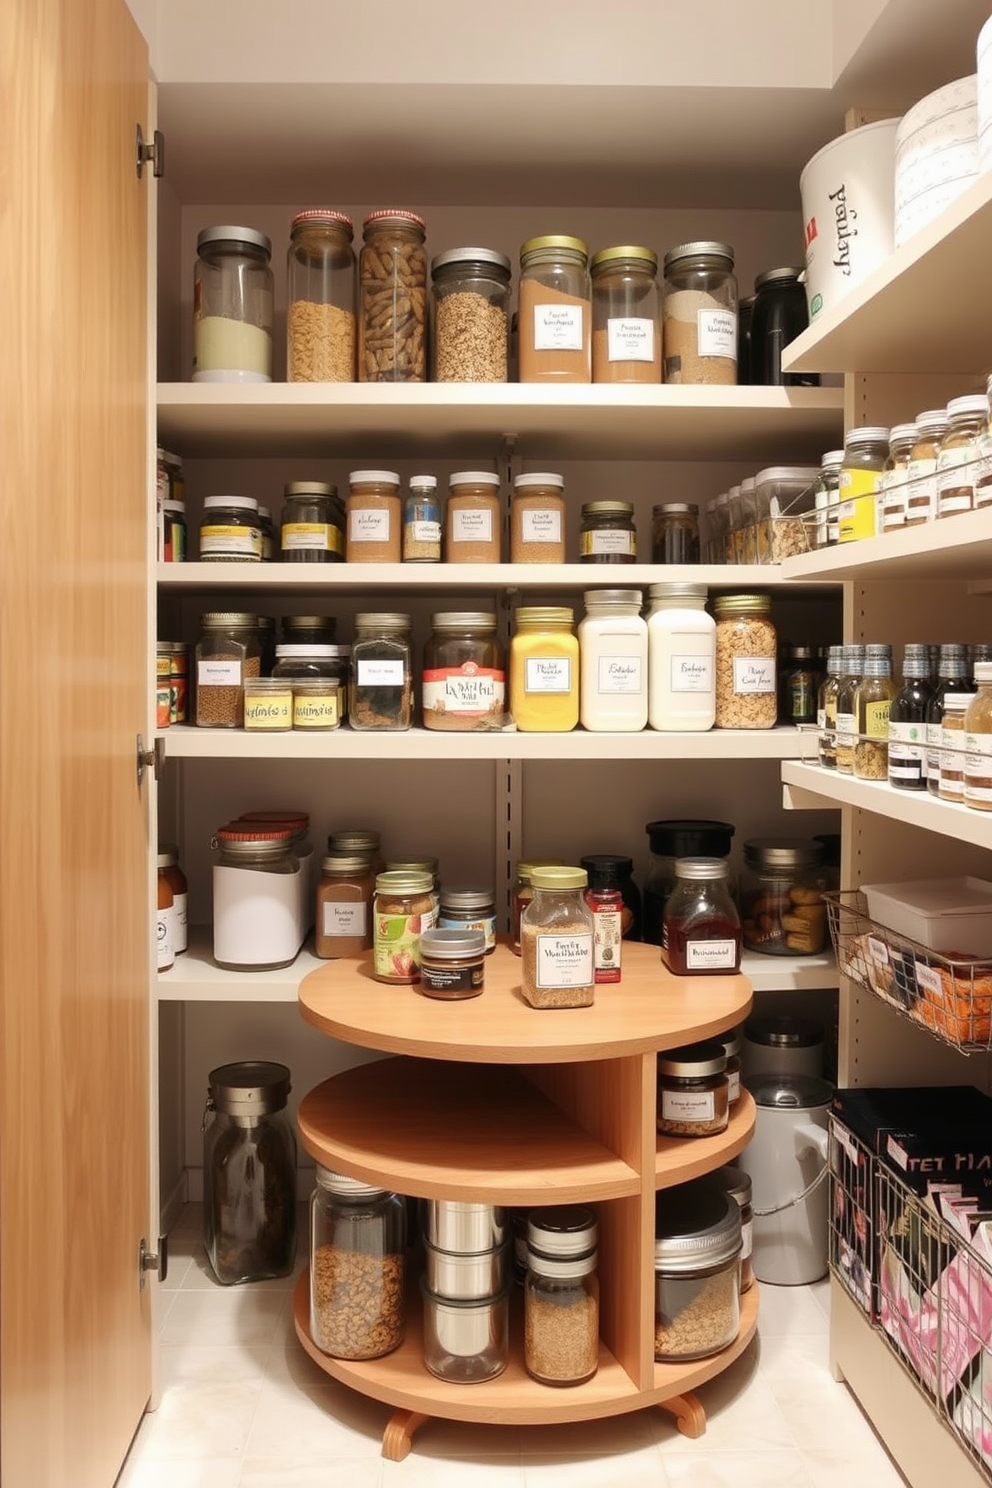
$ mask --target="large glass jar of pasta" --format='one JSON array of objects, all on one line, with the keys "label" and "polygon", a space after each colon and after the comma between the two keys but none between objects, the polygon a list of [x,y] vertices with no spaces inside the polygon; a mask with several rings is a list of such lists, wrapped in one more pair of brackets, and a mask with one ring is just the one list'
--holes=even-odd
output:
[{"label": "large glass jar of pasta", "polygon": [[364,245],[360,254],[359,382],[422,382],[426,380],[427,320],[427,262],[425,250],[426,225],[423,219],[411,211],[389,209],[372,212],[363,223]]},{"label": "large glass jar of pasta", "polygon": [[468,247],[450,250],[433,258],[431,268],[434,323],[433,346],[433,380],[437,382],[506,382],[508,371],[509,318],[511,262],[504,254],[485,248]]},{"label": "large glass jar of pasta", "polygon": [[714,601],[716,678],[715,723],[716,728],[770,728],[775,726],[777,715],[777,635],[770,617],[770,597],[762,594],[719,595]]},{"label": "large glass jar of pasta", "polygon": [[536,732],[567,732],[577,727],[579,716],[579,644],[573,628],[574,612],[569,607],[534,606],[518,608],[515,613],[515,632],[510,645],[510,708],[518,730]]},{"label": "large glass jar of pasta", "polygon": [[348,711],[350,726],[356,730],[405,730],[411,727],[413,700],[411,647],[410,635],[411,623],[409,615],[390,612],[358,613],[355,618],[355,640],[352,648]]},{"label": "large glass jar of pasta", "polygon": [[734,274],[734,250],[728,245],[711,240],[684,244],[667,251],[664,260],[663,335],[664,356],[664,382],[678,384],[735,385],[737,380],[737,283]]},{"label": "large glass jar of pasta", "polygon": [[528,239],[521,247],[518,323],[519,382],[587,383],[591,382],[591,297],[587,246],[583,240],[561,234]]},{"label": "large glass jar of pasta", "polygon": [[272,378],[273,275],[270,265],[271,241],[264,233],[248,227],[223,225],[204,228],[197,236],[197,258],[194,271],[193,380],[216,382],[269,382]]},{"label": "large glass jar of pasta", "polygon": [[591,261],[593,330],[592,353],[592,379],[594,383],[661,383],[661,339],[660,292],[657,280],[658,257],[653,250],[643,247],[621,246],[601,250]]},{"label": "large glass jar of pasta", "polygon": [[344,213],[326,209],[311,209],[298,213],[292,220],[287,262],[287,382],[354,382],[356,367],[356,259],[352,245],[353,220]]}]

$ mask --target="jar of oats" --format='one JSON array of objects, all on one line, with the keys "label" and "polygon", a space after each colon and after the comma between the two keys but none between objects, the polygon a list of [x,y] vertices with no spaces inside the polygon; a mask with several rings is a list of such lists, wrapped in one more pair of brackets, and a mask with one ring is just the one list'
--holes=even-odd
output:
[{"label": "jar of oats", "polygon": [[508,257],[492,249],[469,247],[450,250],[436,256],[431,263],[432,291],[434,319],[433,354],[433,381],[438,382],[507,382],[508,375],[509,316],[511,263]]},{"label": "jar of oats", "polygon": [[714,601],[716,664],[716,693],[715,726],[727,728],[772,728],[777,717],[777,635],[770,617],[770,596],[761,594],[720,595]]},{"label": "jar of oats", "polygon": [[655,1236],[655,1359],[660,1361],[700,1359],[716,1353],[735,1341],[740,1325],[740,1277],[742,1246],[741,1210],[733,1197],[700,1180],[664,1190],[657,1198]]},{"label": "jar of oats", "polygon": [[299,212],[292,220],[287,261],[287,382],[344,382],[356,380],[356,257],[352,247],[353,222],[346,214],[334,210],[314,209]]}]

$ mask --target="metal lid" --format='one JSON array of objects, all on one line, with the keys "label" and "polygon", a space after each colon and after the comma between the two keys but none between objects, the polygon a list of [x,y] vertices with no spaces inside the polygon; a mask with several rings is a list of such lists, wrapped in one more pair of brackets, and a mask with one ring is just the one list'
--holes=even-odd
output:
[{"label": "metal lid", "polygon": [[497,625],[497,615],[493,612],[438,612],[431,617],[432,628],[436,630],[451,630],[482,629],[495,632]]},{"label": "metal lid", "polygon": [[976,662],[973,669],[974,681],[980,685],[992,683],[992,662],[987,661],[985,662]]},{"label": "metal lid", "polygon": [[553,250],[561,250],[581,254],[584,258],[588,258],[588,247],[585,241],[576,237],[565,235],[545,235],[528,239],[521,245],[520,252],[521,263],[533,255]]},{"label": "metal lid", "polygon": [[796,267],[783,267],[767,270],[755,277],[754,286],[756,293],[766,286],[770,285],[799,283],[804,270]]},{"label": "metal lid", "polygon": [[778,1015],[751,1019],[745,1025],[745,1037],[748,1041],[765,1047],[782,1048],[809,1048],[822,1044],[824,1036],[822,1027],[815,1021],[792,1015]]},{"label": "metal lid", "polygon": [[363,469],[349,472],[349,485],[376,483],[390,484],[398,487],[400,483],[400,475],[393,471],[377,469]]},{"label": "metal lid", "polygon": [[668,514],[686,514],[698,516],[699,508],[698,504],[678,503],[661,503],[653,506],[652,511],[653,515]]},{"label": "metal lid", "polygon": [[821,459],[821,468],[825,470],[831,470],[839,468],[843,464],[844,452],[842,449],[829,451],[824,454]]},{"label": "metal lid", "polygon": [[750,476],[742,479],[740,488],[742,496],[745,494],[749,495],[753,493],[756,487],[756,477]]},{"label": "metal lid", "polygon": [[260,823],[283,824],[290,826],[293,830],[308,830],[310,819],[309,813],[298,809],[288,810],[261,810],[245,812],[238,820]]},{"label": "metal lid", "polygon": [[288,615],[282,617],[281,625],[284,631],[294,629],[336,628],[337,622],[335,617],[316,615]]},{"label": "metal lid", "polygon": [[564,625],[571,626],[574,620],[574,612],[571,608],[555,606],[528,606],[517,608],[513,614],[516,626],[539,626],[543,624],[558,626]]},{"label": "metal lid", "polygon": [[729,270],[733,270],[735,257],[733,248],[724,243],[712,240],[703,240],[695,242],[685,243],[672,248],[665,253],[663,264],[664,272],[685,261],[696,258],[714,259],[726,265]]},{"label": "metal lid", "polygon": [[355,615],[355,624],[356,630],[380,629],[387,630],[405,631],[411,628],[412,621],[409,615],[397,612],[364,612]]},{"label": "metal lid", "polygon": [[329,848],[354,851],[360,848],[367,849],[377,852],[380,848],[381,836],[379,831],[372,829],[339,829],[328,834],[328,844]]},{"label": "metal lid", "polygon": [[433,277],[438,271],[451,264],[483,264],[497,268],[509,278],[512,267],[510,258],[498,251],[479,247],[466,247],[448,250],[435,256],[431,261],[431,272]]},{"label": "metal lid", "polygon": [[486,908],[494,903],[494,892],[490,887],[474,886],[443,887],[439,893],[442,912],[445,908],[470,910]]},{"label": "metal lid", "polygon": [[766,614],[770,609],[770,596],[760,594],[737,594],[735,595],[720,595],[715,598],[713,604],[715,617],[737,613],[744,614]]},{"label": "metal lid", "polygon": [[648,591],[649,598],[652,602],[670,599],[701,599],[705,601],[708,595],[708,590],[706,585],[692,583],[672,582],[650,584]]},{"label": "metal lid", "polygon": [[722,1043],[715,1041],[707,1041],[671,1050],[659,1052],[657,1060],[658,1074],[683,1078],[687,1077],[712,1075],[725,1072],[728,1055]]},{"label": "metal lid", "polygon": [[948,402],[946,411],[949,419],[980,417],[986,419],[989,415],[989,402],[986,394],[973,394],[956,397]]},{"label": "metal lid", "polygon": [[332,658],[337,648],[329,643],[315,643],[281,643],[276,645],[275,654],[277,659],[289,658],[296,659],[311,657],[320,660]]},{"label": "metal lid", "polygon": [[396,871],[427,873],[431,875],[432,879],[436,879],[439,865],[438,857],[426,857],[418,860],[393,860],[386,863],[385,872]]},{"label": "metal lid", "polygon": [[739,1254],[742,1244],[741,1211],[735,1199],[701,1179],[660,1191],[656,1203],[655,1269],[660,1271],[680,1273],[692,1271],[701,1266],[732,1260]]},{"label": "metal lid", "polygon": [[242,509],[257,512],[259,508],[257,499],[245,496],[227,495],[212,495],[204,498],[203,505],[205,509],[224,508]]},{"label": "metal lid", "polygon": [[633,514],[633,503],[613,500],[598,500],[582,504],[581,511],[582,516],[593,515],[618,515],[629,516]]},{"label": "metal lid", "polygon": [[727,1055],[728,1059],[741,1052],[743,1044],[743,1026],[739,1026],[718,1036],[715,1041],[722,1045]]},{"label": "metal lid", "polygon": [[210,1071],[208,1078],[208,1104],[220,1113],[241,1116],[253,1116],[271,1113],[284,1108],[291,1089],[290,1068],[280,1063],[265,1061],[242,1061],[222,1065]]},{"label": "metal lid", "polygon": [[272,518],[271,510],[267,507],[261,504],[258,507],[259,516],[265,521],[271,522]]},{"label": "metal lid", "polygon": [[377,875],[375,885],[377,893],[395,894],[426,893],[431,891],[434,885],[433,875],[429,872],[391,869]]},{"label": "metal lid", "polygon": [[951,692],[944,695],[943,702],[943,711],[947,713],[962,712],[966,711],[970,703],[974,701],[976,693],[957,693]]},{"label": "metal lid", "polygon": [[587,854],[580,857],[580,865],[591,875],[609,875],[620,878],[630,875],[633,870],[633,859],[627,855],[607,854]]},{"label": "metal lid", "polygon": [[674,870],[677,878],[689,881],[711,881],[725,878],[729,870],[728,860],[723,857],[714,857],[696,856],[676,858],[674,865]]},{"label": "metal lid", "polygon": [[588,875],[584,869],[565,865],[545,865],[531,868],[531,883],[534,888],[555,891],[562,891],[579,889],[587,887]]},{"label": "metal lid", "polygon": [[652,853],[677,858],[692,856],[727,856],[731,850],[731,840],[735,833],[735,825],[716,820],[695,819],[672,819],[649,822],[645,827]]},{"label": "metal lid", "polygon": [[271,256],[271,241],[268,236],[258,230],[248,227],[232,225],[220,225],[203,228],[197,235],[197,251],[204,247],[214,244],[231,243],[262,250],[266,256]]},{"label": "metal lid", "polygon": [[634,607],[639,611],[643,601],[642,591],[634,589],[603,589],[583,592],[583,599],[586,609],[604,606],[613,606]]},{"label": "metal lid", "polygon": [[289,826],[258,823],[254,825],[250,822],[238,820],[217,829],[214,835],[219,845],[239,843],[254,843],[291,844],[294,833]]},{"label": "metal lid", "polygon": [[340,852],[332,852],[322,856],[321,863],[322,872],[345,875],[369,870],[371,863],[371,857],[365,854]]},{"label": "metal lid", "polygon": [[628,245],[608,248],[599,251],[591,258],[590,271],[594,277],[598,272],[621,261],[633,260],[647,264],[653,272],[658,268],[658,255],[652,248]]},{"label": "metal lid", "polygon": [[515,477],[513,483],[514,490],[524,489],[532,485],[539,485],[550,486],[560,489],[564,489],[564,478],[559,474],[548,472],[526,472]]},{"label": "metal lid", "polygon": [[315,1167],[315,1178],[319,1187],[339,1197],[346,1198],[377,1198],[390,1191],[378,1185],[370,1184],[363,1180],[344,1175],[325,1168],[318,1164]]},{"label": "metal lid", "polygon": [[588,1254],[598,1244],[598,1226],[594,1210],[584,1205],[563,1205],[542,1207],[530,1210],[527,1219],[527,1243],[529,1248],[546,1257],[570,1258]]},{"label": "metal lid", "polygon": [[178,865],[178,849],[175,845],[162,843],[159,846],[157,856],[157,867],[168,867]]},{"label": "metal lid", "polygon": [[309,226],[343,228],[348,232],[349,240],[353,235],[353,219],[345,213],[332,209],[314,208],[304,210],[296,214],[291,220],[291,237],[296,235],[297,229]]},{"label": "metal lid", "polygon": [[454,959],[486,955],[486,936],[483,930],[463,930],[455,928],[431,928],[421,932],[420,943],[421,955],[432,955],[442,959]]},{"label": "metal lid", "polygon": [[750,1175],[736,1165],[728,1164],[706,1173],[704,1181],[720,1189],[734,1199],[742,1209],[752,1202],[752,1180]]},{"label": "metal lid", "polygon": [[834,1095],[834,1086],[829,1082],[814,1076],[800,1075],[786,1075],[759,1072],[745,1082],[757,1105],[764,1108],[807,1109],[829,1106]]},{"label": "metal lid", "polygon": [[404,209],[378,209],[368,214],[363,222],[363,232],[367,232],[370,226],[377,226],[382,225],[413,227],[426,232],[426,223],[424,219],[414,212]]},{"label": "metal lid", "polygon": [[438,484],[437,477],[430,474],[420,474],[409,477],[409,486],[411,490],[435,490]]},{"label": "metal lid", "polygon": [[894,425],[890,430],[889,438],[890,448],[895,444],[910,441],[915,442],[918,432],[917,426],[914,422]]},{"label": "metal lid", "polygon": [[453,473],[449,476],[449,489],[464,484],[479,484],[491,486],[495,488],[500,485],[500,476],[492,471],[475,471],[467,470]]},{"label": "metal lid", "polygon": [[[819,467],[801,466],[782,466],[778,467],[767,467],[758,472],[754,479],[756,488],[772,483],[800,481],[806,484],[811,484],[821,472]],[[835,453],[840,462],[843,458],[843,450]]]},{"label": "metal lid", "polygon": [[338,493],[337,486],[332,483],[310,480],[290,481],[284,485],[284,496],[287,498],[300,495],[311,495],[337,497]]},{"label": "metal lid", "polygon": [[255,617],[258,630],[270,629],[274,631],[275,625],[275,618],[267,615],[259,615]]},{"label": "metal lid", "polygon": [[797,869],[818,867],[823,861],[823,846],[812,838],[784,837],[777,838],[767,837],[746,840],[743,847],[744,860],[747,865],[758,869],[767,868]]}]

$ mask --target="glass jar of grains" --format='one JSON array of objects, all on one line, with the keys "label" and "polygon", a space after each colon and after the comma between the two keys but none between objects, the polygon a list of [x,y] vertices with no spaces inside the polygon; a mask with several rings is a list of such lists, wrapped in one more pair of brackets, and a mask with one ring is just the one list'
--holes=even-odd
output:
[{"label": "glass jar of grains", "polygon": [[521,246],[518,324],[519,382],[589,383],[591,379],[591,297],[587,246],[583,240],[561,234],[529,239]]},{"label": "glass jar of grains", "polygon": [[450,476],[445,525],[445,560],[450,563],[499,563],[501,559],[502,517],[499,494],[500,479],[496,473],[484,471],[459,471]]},{"label": "glass jar of grains", "polygon": [[396,563],[401,561],[402,502],[399,493],[400,478],[396,472],[385,470],[356,470],[349,473],[349,493],[346,505],[346,539],[345,554],[348,562]]},{"label": "glass jar of grains", "polygon": [[663,336],[665,384],[735,385],[737,380],[737,285],[734,273],[734,251],[730,246],[713,240],[683,244],[666,252],[664,260]]},{"label": "glass jar of grains", "polygon": [[256,615],[242,612],[209,612],[201,616],[201,635],[196,647],[195,658],[196,665],[195,720],[197,727],[232,728],[243,726],[244,681],[260,674],[260,651]]},{"label": "glass jar of grains", "polygon": [[314,481],[288,482],[284,489],[284,504],[282,512],[280,542],[282,563],[320,563],[341,562],[344,558],[344,513],[334,484]]},{"label": "glass jar of grains", "polygon": [[423,219],[410,211],[385,209],[373,212],[364,221],[359,273],[360,305],[358,357],[359,382],[424,382],[427,374],[427,264],[425,250],[426,225]]},{"label": "glass jar of grains", "polygon": [[657,280],[658,255],[650,248],[622,246],[601,250],[591,260],[593,334],[592,345],[592,379],[594,383],[661,383],[661,341],[660,292]]},{"label": "glass jar of grains", "polygon": [[589,878],[585,870],[568,866],[534,868],[531,873],[532,898],[521,916],[522,992],[529,1006],[542,1009],[591,1006],[594,1000],[594,919],[583,897]]},{"label": "glass jar of grains", "polygon": [[774,728],[777,716],[777,635],[770,617],[770,597],[762,594],[719,595],[714,601],[716,677],[715,726],[727,728]]},{"label": "glass jar of grains", "polygon": [[510,519],[510,557],[512,563],[563,563],[565,559],[565,506],[563,477],[557,474],[544,472],[520,474],[514,480]]},{"label": "glass jar of grains", "polygon": [[358,730],[405,730],[411,728],[413,691],[410,631],[411,621],[409,615],[391,612],[358,613],[355,618],[356,633],[352,649],[348,712],[351,728]]},{"label": "glass jar of grains", "polygon": [[356,260],[353,248],[353,221],[347,214],[327,209],[308,209],[297,214],[292,220],[287,258],[287,382],[350,382],[356,378]]},{"label": "glass jar of grains", "polygon": [[424,726],[429,729],[470,731],[501,728],[505,722],[505,675],[503,649],[496,635],[497,617],[493,612],[441,612],[432,616],[432,634],[425,648],[422,681],[422,709]]},{"label": "glass jar of grains", "polygon": [[404,1271],[406,1247],[406,1205],[401,1195],[316,1165],[316,1184],[310,1202],[310,1332],[317,1347],[332,1357],[348,1359],[372,1359],[386,1355],[402,1343],[405,1331]]},{"label": "glass jar of grains", "polygon": [[698,1359],[717,1353],[736,1340],[740,1325],[740,1263],[742,1248],[741,1210],[733,1197],[709,1184],[705,1178],[664,1190],[656,1201],[655,1248],[655,1358],[661,1361]]},{"label": "glass jar of grains", "polygon": [[525,1366],[529,1375],[547,1385],[564,1386],[579,1384],[595,1375],[599,1360],[599,1290],[596,1272],[598,1229],[593,1211],[580,1205],[546,1207],[530,1211],[527,1223],[527,1268],[524,1303]]},{"label": "glass jar of grains", "polygon": [[636,562],[637,543],[632,503],[616,500],[600,500],[582,504],[579,546],[579,562],[585,564],[630,564]]},{"label": "glass jar of grains", "polygon": [[504,254],[485,248],[456,248],[436,256],[431,263],[434,324],[433,347],[433,380],[437,382],[507,382],[511,261]]},{"label": "glass jar of grains", "polygon": [[213,382],[270,382],[272,378],[273,276],[270,265],[271,241],[265,234],[250,227],[224,225],[204,228],[198,234],[193,293],[193,380]]}]

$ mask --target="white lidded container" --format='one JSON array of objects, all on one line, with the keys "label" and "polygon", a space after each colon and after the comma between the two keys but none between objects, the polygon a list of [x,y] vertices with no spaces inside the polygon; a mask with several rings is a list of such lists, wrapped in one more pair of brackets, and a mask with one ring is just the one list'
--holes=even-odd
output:
[{"label": "white lidded container", "polygon": [[923,945],[946,954],[985,957],[992,957],[992,882],[970,876],[862,885],[870,918],[892,932],[905,935]]},{"label": "white lidded container", "polygon": [[304,880],[300,862],[293,852],[292,830],[238,821],[217,830],[214,841],[222,856],[213,868],[213,948],[215,961],[224,968],[242,971],[269,970],[289,965],[295,958],[302,942],[300,892]]},{"label": "white lidded container", "polygon": [[739,1157],[740,1166],[752,1179],[753,1209],[752,1267],[757,1280],[777,1285],[800,1285],[814,1282],[827,1274],[829,1187],[827,1179],[828,1121],[834,1087],[827,1081],[813,1077],[760,1074],[747,1081],[757,1107],[754,1137]]},{"label": "white lidded container", "polygon": [[707,594],[706,585],[672,582],[652,585],[649,590],[650,610],[647,623],[649,684],[648,695],[648,721],[651,728],[661,731],[707,731],[715,725],[715,622],[705,609]]},{"label": "white lidded container", "polygon": [[642,593],[636,589],[602,589],[584,593],[586,613],[578,627],[580,658],[580,724],[587,730],[599,732],[633,732],[642,730],[648,722],[648,627],[641,615]]},{"label": "white lidded container", "polygon": [[829,142],[805,165],[800,178],[805,244],[807,296],[811,323],[826,310],[832,310],[849,291],[889,257],[894,247],[894,189],[896,132],[900,120],[893,118],[872,123],[848,132]]},{"label": "white lidded container", "polygon": [[895,167],[895,243],[897,247],[938,215],[977,178],[979,167],[977,77],[973,74],[950,83],[925,96],[905,114],[897,129]]}]

